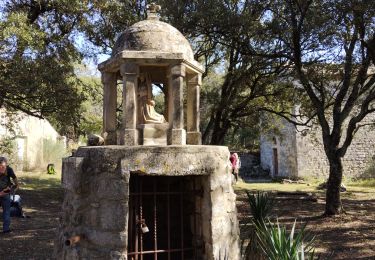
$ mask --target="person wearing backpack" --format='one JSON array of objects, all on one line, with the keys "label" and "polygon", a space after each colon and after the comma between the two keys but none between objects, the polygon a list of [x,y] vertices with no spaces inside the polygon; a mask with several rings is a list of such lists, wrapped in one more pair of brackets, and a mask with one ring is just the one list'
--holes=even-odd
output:
[{"label": "person wearing backpack", "polygon": [[[11,233],[10,224],[11,220],[10,216],[11,208],[11,201],[10,194],[12,190],[17,190],[19,185],[17,178],[12,168],[7,165],[7,159],[4,157],[0,157],[0,202],[2,206],[3,212],[3,233]],[[13,185],[12,183],[13,180]]]}]

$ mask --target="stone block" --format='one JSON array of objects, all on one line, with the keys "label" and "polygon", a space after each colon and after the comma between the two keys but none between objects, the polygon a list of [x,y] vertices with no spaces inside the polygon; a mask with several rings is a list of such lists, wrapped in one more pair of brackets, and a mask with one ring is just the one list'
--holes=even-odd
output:
[{"label": "stone block", "polygon": [[200,145],[202,144],[202,140],[201,133],[199,132],[187,132],[187,144],[194,145]]},{"label": "stone block", "polygon": [[186,75],[186,68],[184,64],[179,64],[171,66],[171,69],[170,71],[172,78],[173,76],[176,77],[180,76],[185,77]]},{"label": "stone block", "polygon": [[62,187],[67,190],[71,191],[75,193],[79,193],[81,184],[82,164],[84,158],[76,157],[68,157],[63,159],[62,170]]},{"label": "stone block", "polygon": [[111,251],[110,254],[111,260],[127,260],[128,258],[127,259],[127,254],[119,252],[120,251]]},{"label": "stone block", "polygon": [[184,129],[172,129],[171,132],[171,137],[170,144],[173,145],[186,145],[186,130]]},{"label": "stone block", "polygon": [[86,232],[86,239],[91,243],[99,247],[107,247],[110,249],[121,249],[125,250],[125,249],[127,245],[127,239],[128,237],[126,232],[111,232],[95,230],[90,230]]},{"label": "stone block", "polygon": [[229,152],[226,147],[210,146],[199,146],[187,145],[185,146],[149,146],[151,147],[144,146],[130,147],[126,149],[121,149],[124,153],[121,162],[121,171],[124,176],[128,176],[130,172],[140,172],[152,175],[171,176],[204,175],[209,175],[214,174],[218,170],[218,166],[226,168],[227,164],[227,158],[229,158]]},{"label": "stone block", "polygon": [[104,179],[102,176],[98,176],[98,177],[93,179],[90,183],[90,190],[95,190],[95,198],[98,200],[104,199],[109,200],[116,198],[116,200],[123,200],[127,199],[128,193],[128,183],[120,176],[117,177],[119,178],[114,177],[110,177],[106,176]]},{"label": "stone block", "polygon": [[104,133],[103,132],[104,140],[105,145],[116,145],[117,143],[117,131],[108,131]]},{"label": "stone block", "polygon": [[125,129],[123,132],[122,141],[121,139],[121,144],[125,145],[126,146],[135,146],[139,144],[139,139],[138,130],[136,129]]},{"label": "stone block", "polygon": [[167,134],[169,126],[169,124],[143,124],[138,127],[140,129],[141,137],[141,143],[144,145],[167,145]]},{"label": "stone block", "polygon": [[103,200],[103,202],[100,207],[99,211],[100,221],[100,227],[102,230],[109,231],[121,232],[126,230],[127,224],[128,204],[126,203],[120,203],[117,201],[109,201]]}]

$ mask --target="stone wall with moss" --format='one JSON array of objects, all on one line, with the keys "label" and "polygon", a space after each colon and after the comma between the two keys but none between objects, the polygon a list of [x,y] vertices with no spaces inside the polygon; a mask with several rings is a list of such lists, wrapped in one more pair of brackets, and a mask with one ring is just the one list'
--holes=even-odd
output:
[{"label": "stone wall with moss", "polygon": [[[60,259],[127,259],[129,200],[129,181],[132,174],[156,176],[195,176],[202,177],[202,190],[200,219],[203,239],[203,254],[200,259],[214,260],[219,259],[239,260],[239,227],[235,202],[236,197],[231,184],[231,180],[228,148],[216,146],[136,146],[132,147],[120,146],[103,146],[101,147],[80,147],[73,157],[65,158],[63,164],[62,186],[65,192],[62,208],[62,213],[55,243],[55,258]],[[77,235],[82,237],[79,243],[68,247],[64,242],[69,238]]]}]

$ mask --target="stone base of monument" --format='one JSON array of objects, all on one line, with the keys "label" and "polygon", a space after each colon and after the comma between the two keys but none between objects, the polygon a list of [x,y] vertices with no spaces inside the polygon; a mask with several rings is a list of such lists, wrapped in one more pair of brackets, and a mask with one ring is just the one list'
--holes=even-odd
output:
[{"label": "stone base of monument", "polygon": [[60,259],[139,259],[142,254],[144,259],[208,259],[228,259],[235,260],[240,259],[239,246],[239,229],[236,211],[235,196],[231,183],[228,147],[215,146],[188,146],[137,146],[129,147],[121,146],[79,147],[74,157],[64,158],[63,163],[62,185],[65,192],[62,213],[55,246],[55,258]]},{"label": "stone base of monument", "polygon": [[140,129],[141,139],[141,145],[167,145],[167,135],[169,126],[168,122],[164,124],[142,124],[138,126],[139,131]]}]

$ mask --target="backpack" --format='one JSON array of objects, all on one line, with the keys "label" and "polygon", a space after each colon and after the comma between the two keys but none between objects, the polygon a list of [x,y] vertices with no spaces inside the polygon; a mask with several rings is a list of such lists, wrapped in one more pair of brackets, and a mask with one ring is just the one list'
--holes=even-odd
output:
[{"label": "backpack", "polygon": [[54,164],[48,164],[47,169],[47,173],[50,174],[56,174],[55,168]]},{"label": "backpack", "polygon": [[15,195],[13,194],[9,197],[11,197],[11,204],[10,213],[11,217],[18,217],[25,218],[25,216],[22,209],[21,203],[21,199],[20,195]]}]

